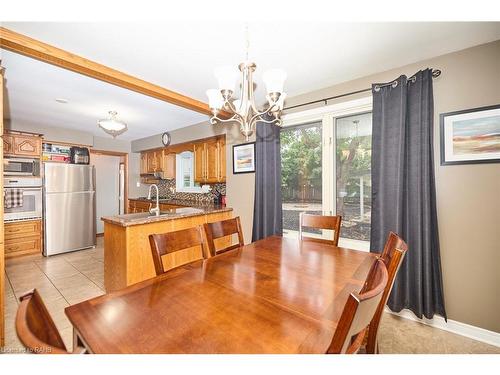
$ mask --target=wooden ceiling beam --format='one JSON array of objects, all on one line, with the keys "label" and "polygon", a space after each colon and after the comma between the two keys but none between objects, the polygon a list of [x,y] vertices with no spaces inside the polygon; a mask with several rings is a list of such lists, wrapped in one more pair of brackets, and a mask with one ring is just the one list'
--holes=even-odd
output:
[{"label": "wooden ceiling beam", "polygon": [[212,114],[207,104],[195,99],[167,89],[95,62],[61,49],[10,30],[0,26],[0,48],[24,55],[68,70],[133,91],[191,110],[211,116]]}]

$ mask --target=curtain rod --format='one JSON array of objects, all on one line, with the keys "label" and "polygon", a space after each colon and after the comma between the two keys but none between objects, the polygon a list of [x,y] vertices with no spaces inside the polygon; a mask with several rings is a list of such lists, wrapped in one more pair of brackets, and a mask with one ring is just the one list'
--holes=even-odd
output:
[{"label": "curtain rod", "polygon": [[[287,110],[300,107],[309,105],[324,102],[325,106],[329,100],[340,98],[357,94],[365,92],[372,91],[372,88],[368,88],[366,89],[358,90],[334,96],[321,99],[300,104],[284,108],[283,110]],[[375,86],[375,91],[379,91],[381,87],[385,87],[389,86],[396,87],[397,85],[397,79],[388,83]],[[437,69],[433,69],[432,74],[433,78],[438,78],[441,74],[441,70]],[[416,74],[407,79],[409,81],[414,82],[416,78]]]}]

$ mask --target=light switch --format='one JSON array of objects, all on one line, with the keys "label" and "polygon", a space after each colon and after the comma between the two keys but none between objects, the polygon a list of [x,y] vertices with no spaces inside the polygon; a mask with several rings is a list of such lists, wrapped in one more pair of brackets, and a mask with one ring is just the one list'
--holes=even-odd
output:
[{"label": "light switch", "polygon": [[141,185],[141,184],[138,180],[136,183],[136,187],[140,187]]}]

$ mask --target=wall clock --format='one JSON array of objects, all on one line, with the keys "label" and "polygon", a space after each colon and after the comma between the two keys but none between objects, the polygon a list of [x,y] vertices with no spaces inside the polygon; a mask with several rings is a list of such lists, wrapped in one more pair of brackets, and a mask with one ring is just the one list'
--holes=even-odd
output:
[{"label": "wall clock", "polygon": [[168,132],[164,132],[161,137],[162,139],[162,144],[163,142],[164,146],[168,146],[169,145],[171,141],[171,137],[169,133]]}]

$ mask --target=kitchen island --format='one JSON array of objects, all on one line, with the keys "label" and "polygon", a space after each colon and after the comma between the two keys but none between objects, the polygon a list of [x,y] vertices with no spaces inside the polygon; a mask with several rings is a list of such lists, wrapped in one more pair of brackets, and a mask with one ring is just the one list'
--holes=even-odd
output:
[{"label": "kitchen island", "polygon": [[[141,281],[151,278],[156,276],[149,241],[149,235],[170,232],[193,227],[209,222],[214,222],[231,218],[233,209],[220,205],[200,203],[192,201],[161,200],[161,211],[159,216],[153,215],[148,212],[141,212],[100,218],[104,221],[104,276],[105,288],[107,292],[118,290]],[[199,249],[192,248],[171,254],[164,255],[163,260],[165,269],[176,267],[194,260]]]}]

